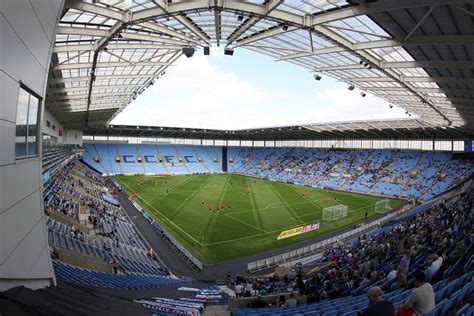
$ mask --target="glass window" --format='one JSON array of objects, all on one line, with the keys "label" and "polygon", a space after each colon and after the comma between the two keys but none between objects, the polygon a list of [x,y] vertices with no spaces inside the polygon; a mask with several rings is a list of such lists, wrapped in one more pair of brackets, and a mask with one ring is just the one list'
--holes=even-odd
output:
[{"label": "glass window", "polygon": [[38,129],[37,127],[38,121],[39,99],[30,94],[29,110],[28,113],[28,156],[38,156],[37,149],[37,137]]},{"label": "glass window", "polygon": [[39,99],[24,89],[20,88],[18,101],[16,123],[16,128],[15,149],[16,157],[38,156],[37,143],[37,139],[38,127],[37,129],[39,106]]},{"label": "glass window", "polygon": [[27,129],[28,111],[29,97],[29,93],[24,90],[20,88],[20,91],[18,101],[16,123],[16,132],[15,147],[16,157],[21,157],[27,155],[26,145]]}]

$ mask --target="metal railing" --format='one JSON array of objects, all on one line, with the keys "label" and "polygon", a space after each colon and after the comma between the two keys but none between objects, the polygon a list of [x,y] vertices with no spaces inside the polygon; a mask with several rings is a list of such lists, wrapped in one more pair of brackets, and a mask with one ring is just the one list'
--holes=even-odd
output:
[{"label": "metal railing", "polygon": [[385,216],[357,228],[330,238],[324,240],[320,242],[313,244],[288,252],[264,259],[248,263],[247,266],[247,271],[252,273],[258,271],[274,267],[279,265],[315,254],[321,251],[326,247],[340,241],[342,242],[367,232],[376,228],[382,223],[387,221],[396,216],[396,212],[391,212]]}]

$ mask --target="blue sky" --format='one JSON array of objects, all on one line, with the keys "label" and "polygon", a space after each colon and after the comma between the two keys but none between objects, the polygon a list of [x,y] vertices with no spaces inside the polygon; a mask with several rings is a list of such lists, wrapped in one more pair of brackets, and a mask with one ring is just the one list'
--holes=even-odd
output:
[{"label": "blue sky", "polygon": [[371,95],[361,98],[359,90],[351,91],[347,90],[347,84],[338,82],[332,78],[322,75],[321,81],[315,81],[312,73],[306,69],[287,62],[278,62],[267,56],[243,49],[236,49],[233,56],[224,56],[221,48],[211,48],[211,56],[203,56],[201,51],[197,51],[192,58],[183,57],[167,70],[165,75],[127,107],[111,124],[119,124],[231,129],[251,128],[337,121],[398,118],[406,118],[405,111],[396,107],[390,109],[387,102]]}]

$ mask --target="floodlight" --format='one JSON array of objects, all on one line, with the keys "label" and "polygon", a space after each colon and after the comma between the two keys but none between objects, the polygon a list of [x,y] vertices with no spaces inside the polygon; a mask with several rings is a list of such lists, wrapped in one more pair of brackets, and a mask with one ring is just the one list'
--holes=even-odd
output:
[{"label": "floodlight", "polygon": [[224,50],[224,54],[227,55],[232,56],[234,54],[234,50],[233,49],[225,48]]},{"label": "floodlight", "polygon": [[185,47],[182,49],[182,53],[188,58],[192,57],[194,54],[194,50],[195,52],[194,48],[190,47]]},{"label": "floodlight", "polygon": [[238,21],[243,21],[243,18],[245,18],[241,15],[240,14],[237,18]]},{"label": "floodlight", "polygon": [[314,79],[318,81],[321,80],[321,76],[317,74],[314,74]]},{"label": "floodlight", "polygon": [[367,95],[363,92],[362,92],[359,94],[363,97],[365,97]]},{"label": "floodlight", "polygon": [[286,23],[285,25],[282,26],[283,31],[287,31],[289,27]]},{"label": "floodlight", "polygon": [[204,55],[210,55],[210,47],[209,46],[205,46],[204,49]]},{"label": "floodlight", "polygon": [[348,88],[348,90],[353,91],[355,88],[355,86],[351,84],[350,84]]},{"label": "floodlight", "polygon": [[393,105],[391,104],[389,104],[389,108],[393,108]]}]

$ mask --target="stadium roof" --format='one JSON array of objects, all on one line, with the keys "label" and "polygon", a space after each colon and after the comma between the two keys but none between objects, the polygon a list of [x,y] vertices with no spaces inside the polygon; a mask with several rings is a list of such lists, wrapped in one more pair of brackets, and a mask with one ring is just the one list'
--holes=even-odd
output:
[{"label": "stadium roof", "polygon": [[314,124],[238,130],[225,130],[148,126],[138,126],[116,125],[89,127],[84,130],[84,135],[95,136],[153,137],[166,138],[207,139],[234,140],[305,140],[328,139],[431,139],[435,137],[439,139],[463,139],[473,135],[473,130],[433,125],[417,119],[403,119],[399,120],[376,120],[343,122],[321,123]]},{"label": "stadium roof", "polygon": [[152,0],[68,0],[57,31],[45,104],[66,128],[103,127],[158,78],[165,75],[167,68],[183,55],[183,48],[199,48],[216,45],[228,48],[244,48],[271,56],[277,60],[291,62],[316,73],[328,75],[364,91],[374,94],[416,115],[431,126],[473,126],[474,118],[474,39],[472,18],[474,14],[472,0],[392,0],[366,1],[325,0],[268,0],[264,1],[208,0],[180,1]]}]

